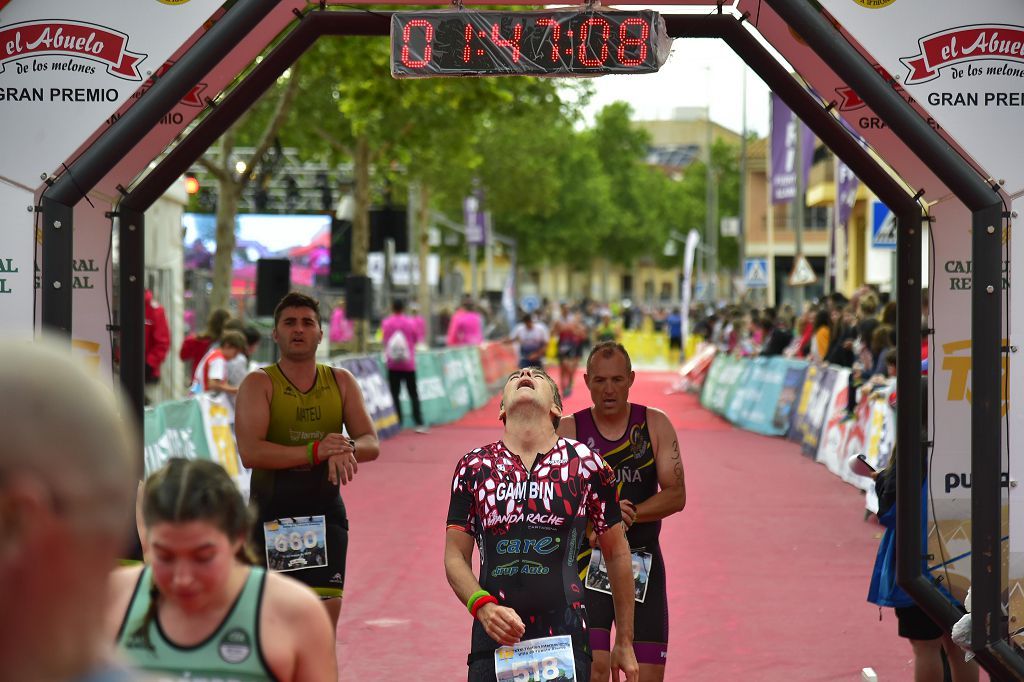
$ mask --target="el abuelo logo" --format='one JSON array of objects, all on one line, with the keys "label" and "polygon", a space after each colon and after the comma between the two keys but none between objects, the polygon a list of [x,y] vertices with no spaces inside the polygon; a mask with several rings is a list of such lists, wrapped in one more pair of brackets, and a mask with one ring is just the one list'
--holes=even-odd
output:
[{"label": "el abuelo logo", "polygon": [[[1004,24],[984,24],[951,28],[919,39],[919,54],[899,59],[910,71],[904,82],[905,86],[927,82],[938,78],[943,69],[975,61],[990,60],[1024,63],[1024,27]],[[1024,69],[1004,64],[998,66],[967,66],[967,70],[952,68],[953,77],[989,75],[1024,77]]]},{"label": "el abuelo logo", "polygon": [[[142,77],[137,67],[148,55],[129,51],[127,47],[129,38],[126,34],[106,27],[70,20],[43,20],[18,23],[0,27],[0,73],[4,73],[7,63],[33,57],[54,56],[66,56],[98,62],[105,65],[109,74],[126,80],[141,81]],[[32,71],[61,71],[93,73],[94,67],[78,64],[73,59],[66,62],[62,60],[50,63],[36,61],[32,65]],[[17,73],[27,73],[29,68],[19,64]]]},{"label": "el abuelo logo", "polygon": [[856,4],[869,9],[877,9],[886,7],[894,3],[896,0],[853,0]]}]

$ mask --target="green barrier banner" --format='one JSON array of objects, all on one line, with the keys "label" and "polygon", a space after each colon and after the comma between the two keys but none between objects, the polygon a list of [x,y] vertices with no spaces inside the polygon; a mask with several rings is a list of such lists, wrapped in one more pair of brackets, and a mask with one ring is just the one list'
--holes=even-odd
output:
[{"label": "green barrier banner", "polygon": [[[706,401],[706,406],[718,414],[723,414],[728,406],[737,384],[740,379],[745,367],[744,362],[740,359],[727,356],[721,356],[721,364],[713,382],[706,382],[704,392],[702,396],[702,402]],[[720,364],[717,356],[713,367]],[[713,378],[709,374],[709,379]],[[708,383],[712,384],[708,388]]]},{"label": "green barrier banner", "polygon": [[471,409],[473,401],[467,369],[460,349],[453,349],[438,352],[437,355],[445,388],[451,407],[449,421],[454,421],[458,419]]},{"label": "green barrier banner", "polygon": [[[420,400],[423,419],[427,426],[451,422],[451,403],[447,395],[437,354],[429,351],[416,351],[416,382],[418,396]],[[412,428],[415,424],[413,417],[411,401],[404,382],[401,387],[400,400],[403,426]],[[387,376],[387,370],[382,357],[379,360],[382,375]]]},{"label": "green barrier banner", "polygon": [[483,370],[481,358],[481,349],[477,347],[464,347],[462,351],[473,410],[488,404],[490,398]]},{"label": "green barrier banner", "polygon": [[211,460],[221,465],[235,481],[244,495],[248,496],[249,482],[249,471],[243,467],[238,454],[232,429],[234,413],[231,405],[223,395],[203,394],[186,400],[169,402],[145,409],[144,415],[144,467],[147,476],[163,466],[171,458],[176,457]]}]

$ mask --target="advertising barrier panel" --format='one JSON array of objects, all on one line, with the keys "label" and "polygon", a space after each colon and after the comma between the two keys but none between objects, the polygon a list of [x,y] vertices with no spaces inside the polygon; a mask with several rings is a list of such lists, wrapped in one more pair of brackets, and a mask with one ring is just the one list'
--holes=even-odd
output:
[{"label": "advertising barrier panel", "polygon": [[232,428],[234,413],[230,402],[222,395],[202,394],[185,400],[168,402],[144,409],[144,471],[147,476],[162,467],[170,458],[204,459],[217,462],[229,473],[244,495],[248,497],[250,473],[242,464],[236,446]]},{"label": "advertising barrier panel", "polygon": [[[423,420],[426,425],[442,424],[450,421],[451,404],[447,395],[436,353],[425,351],[416,351],[416,384]],[[412,428],[415,424],[413,417],[411,400],[404,383],[401,388],[400,397],[402,420],[402,426]],[[382,357],[378,357],[379,370],[383,376],[387,377],[387,370]]]},{"label": "advertising barrier panel", "polygon": [[373,421],[378,437],[382,440],[396,434],[401,429],[387,382],[382,372],[376,356],[350,357],[332,358],[327,364],[349,370],[354,376],[361,389],[366,407],[370,417]]}]

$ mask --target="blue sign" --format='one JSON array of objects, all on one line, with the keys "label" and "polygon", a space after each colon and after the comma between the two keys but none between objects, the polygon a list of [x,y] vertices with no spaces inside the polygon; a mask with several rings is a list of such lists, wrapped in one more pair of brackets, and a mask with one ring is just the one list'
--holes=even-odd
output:
[{"label": "blue sign", "polygon": [[896,217],[886,205],[876,200],[872,205],[872,231],[871,248],[894,251],[896,247]]},{"label": "blue sign", "polygon": [[525,312],[531,313],[537,310],[540,305],[540,299],[534,295],[529,295],[522,297],[520,305]]},{"label": "blue sign", "polygon": [[749,289],[760,289],[767,288],[768,284],[768,263],[767,259],[746,259],[744,263],[744,284]]}]

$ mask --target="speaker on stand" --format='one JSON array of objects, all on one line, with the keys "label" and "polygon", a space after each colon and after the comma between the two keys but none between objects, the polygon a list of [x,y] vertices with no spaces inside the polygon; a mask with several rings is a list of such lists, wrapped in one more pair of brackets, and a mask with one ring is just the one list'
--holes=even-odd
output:
[{"label": "speaker on stand", "polygon": [[364,276],[350,275],[346,278],[345,287],[345,308],[347,318],[355,320],[371,320],[373,291],[371,278]]},{"label": "speaker on stand", "polygon": [[278,302],[291,290],[290,273],[290,263],[289,259],[273,258],[262,258],[257,260],[256,277],[256,317],[272,317]]}]

